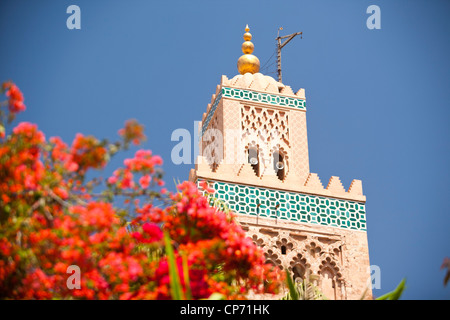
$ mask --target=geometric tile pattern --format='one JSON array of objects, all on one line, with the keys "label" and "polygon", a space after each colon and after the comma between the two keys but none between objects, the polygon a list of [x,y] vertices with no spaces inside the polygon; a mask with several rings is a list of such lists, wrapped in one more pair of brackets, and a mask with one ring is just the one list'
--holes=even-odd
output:
[{"label": "geometric tile pattern", "polygon": [[222,97],[222,94],[223,90],[221,90],[215,99],[213,104],[210,110],[207,115],[205,120],[202,126],[202,129],[200,137],[202,137],[208,126],[216,110],[217,106],[219,103]]},{"label": "geometric tile pattern", "polygon": [[303,110],[306,110],[306,103],[304,99],[282,96],[271,94],[252,91],[240,89],[223,87],[222,90],[224,97],[239,99],[247,101],[252,101],[264,103],[281,106],[296,108]]},{"label": "geometric tile pattern", "polygon": [[298,193],[259,187],[248,186],[244,185],[209,180],[209,186],[215,190],[214,197],[226,203],[229,208],[235,213],[301,222],[347,229],[366,231],[366,225],[365,204],[359,202]]}]

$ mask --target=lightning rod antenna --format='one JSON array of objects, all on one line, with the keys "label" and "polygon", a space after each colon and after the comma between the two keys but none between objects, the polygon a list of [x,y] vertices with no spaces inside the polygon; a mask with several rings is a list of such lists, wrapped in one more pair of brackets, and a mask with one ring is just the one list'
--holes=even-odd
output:
[{"label": "lightning rod antenna", "polygon": [[[281,60],[281,49],[296,36],[300,35],[302,40],[302,32],[299,32],[284,36],[281,37],[279,36],[280,30],[284,30],[281,26],[278,30],[276,41],[277,41],[277,64],[278,82],[282,82]],[[287,39],[283,41],[282,42],[283,39]]]}]

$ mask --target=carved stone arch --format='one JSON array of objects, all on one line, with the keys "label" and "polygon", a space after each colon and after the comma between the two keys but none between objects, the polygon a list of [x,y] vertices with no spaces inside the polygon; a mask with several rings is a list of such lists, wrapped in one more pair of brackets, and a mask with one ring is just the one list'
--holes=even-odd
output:
[{"label": "carved stone arch", "polygon": [[266,246],[266,244],[263,238],[259,237],[257,234],[253,234],[250,238],[252,239],[253,243],[264,250]]},{"label": "carved stone arch", "polygon": [[325,296],[330,299],[341,299],[345,297],[345,283],[342,274],[341,269],[338,262],[329,255],[326,255],[321,261],[319,268],[320,284],[321,289]]},{"label": "carved stone arch", "polygon": [[[284,180],[287,176],[289,171],[289,155],[287,146],[283,146],[278,143],[276,145],[272,145],[269,151],[270,164],[273,168],[273,170],[277,173],[278,177],[280,180]],[[281,175],[279,169],[276,164],[279,160],[283,165],[282,173]],[[283,141],[278,141],[282,143],[283,145]]]},{"label": "carved stone arch", "polygon": [[305,247],[312,259],[316,259],[320,256],[323,251],[323,246],[317,241],[313,239],[314,240],[309,241]]},{"label": "carved stone arch", "polygon": [[246,157],[246,162],[250,163],[250,164],[252,168],[255,173],[255,175],[259,177],[261,174],[263,154],[263,152],[258,144],[253,140],[245,144],[244,150]]},{"label": "carved stone arch", "polygon": [[331,256],[327,254],[321,260],[321,262],[319,268],[319,274],[323,268],[328,268],[333,271],[333,275],[337,277],[338,279],[342,279],[342,276],[341,267],[338,261]]},{"label": "carved stone arch", "polygon": [[279,141],[281,142],[273,145],[272,144],[269,150],[269,155],[272,156],[274,152],[278,152],[284,155],[284,157],[287,161],[289,158],[289,151],[288,153],[289,148],[288,146],[281,141]]},{"label": "carved stone arch", "polygon": [[287,237],[281,236],[276,240],[275,244],[277,248],[282,255],[286,255],[291,252],[294,246],[292,240]]},{"label": "carved stone arch", "polygon": [[336,243],[329,245],[327,249],[327,253],[336,261],[337,261],[341,264],[343,260],[342,253],[342,245],[343,245],[341,241],[337,241]]},{"label": "carved stone arch", "polygon": [[311,272],[311,266],[304,255],[300,253],[295,254],[290,260],[288,270],[289,268],[290,273],[292,276],[294,281],[304,280],[307,275]]},{"label": "carved stone arch", "polygon": [[264,252],[265,258],[266,258],[265,263],[269,263],[275,266],[276,266],[282,270],[284,269],[283,266],[282,260],[280,258],[278,254],[271,249],[268,249],[268,250]]}]

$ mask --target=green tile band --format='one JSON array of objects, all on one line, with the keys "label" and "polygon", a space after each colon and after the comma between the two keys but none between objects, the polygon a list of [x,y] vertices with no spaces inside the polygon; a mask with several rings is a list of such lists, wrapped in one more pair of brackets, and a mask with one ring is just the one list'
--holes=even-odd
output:
[{"label": "green tile band", "polygon": [[207,115],[205,120],[202,126],[201,134],[200,137],[202,137],[206,130],[213,116],[222,97],[222,94],[223,90],[221,90],[215,99],[211,108]]},{"label": "green tile band", "polygon": [[304,194],[258,187],[247,186],[243,185],[208,180],[210,187],[216,190],[214,196],[225,203],[233,211],[237,213],[255,216],[271,218],[315,224],[354,230],[366,231],[366,225],[365,204],[353,201]]},{"label": "green tile band", "polygon": [[252,91],[240,89],[224,87],[222,89],[223,97],[238,99],[246,101],[251,101],[275,105],[295,108],[303,110],[306,110],[306,103],[304,99],[287,97],[285,96],[271,94]]}]

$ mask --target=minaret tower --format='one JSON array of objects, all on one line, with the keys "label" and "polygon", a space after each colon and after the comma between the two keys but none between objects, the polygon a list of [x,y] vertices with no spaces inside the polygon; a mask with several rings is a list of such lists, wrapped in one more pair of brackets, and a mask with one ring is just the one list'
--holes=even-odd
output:
[{"label": "minaret tower", "polygon": [[305,90],[300,88],[295,94],[291,87],[259,72],[260,62],[253,54],[254,46],[247,25],[242,48],[243,54],[237,61],[239,74],[230,79],[223,75],[199,126],[199,146],[200,154],[189,176],[190,181],[198,182],[205,179],[216,190],[215,197],[226,203],[237,215],[239,221],[250,238],[264,250],[267,261],[282,268],[288,268],[295,280],[304,278],[308,272],[316,276],[316,284],[329,299],[360,299],[369,282],[368,296],[371,296],[368,246],[366,228],[365,196],[362,191],[362,182],[354,179],[346,191],[338,176],[332,176],[325,187],[316,173],[309,172],[309,161],[307,136]]}]

